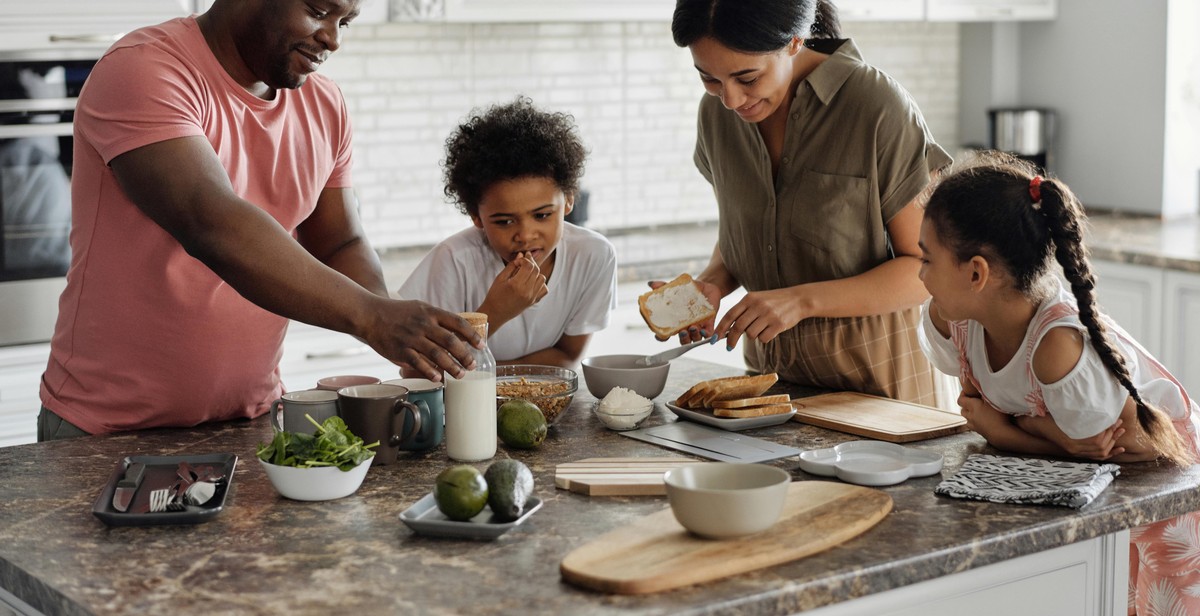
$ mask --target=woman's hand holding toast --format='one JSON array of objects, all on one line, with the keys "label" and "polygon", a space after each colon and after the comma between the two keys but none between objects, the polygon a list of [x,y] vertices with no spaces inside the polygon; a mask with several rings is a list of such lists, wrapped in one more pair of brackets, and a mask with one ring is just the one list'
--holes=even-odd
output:
[{"label": "woman's hand holding toast", "polygon": [[[701,292],[713,307],[713,317],[690,327],[679,333],[680,344],[685,344],[711,338],[714,329],[715,317],[719,312],[720,302],[724,295],[718,286],[699,279],[693,279],[692,282],[699,288]],[[653,291],[669,283],[659,280],[648,281],[649,286]]]}]

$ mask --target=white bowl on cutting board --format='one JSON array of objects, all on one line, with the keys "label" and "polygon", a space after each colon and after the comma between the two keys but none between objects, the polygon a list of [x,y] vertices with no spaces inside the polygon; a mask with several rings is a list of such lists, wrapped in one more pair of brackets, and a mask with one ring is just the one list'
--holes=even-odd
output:
[{"label": "white bowl on cutting board", "polygon": [[668,471],[664,477],[668,499],[676,520],[685,528],[695,534],[706,538],[719,539],[739,537],[764,531],[774,525],[782,513],[791,479],[790,473],[779,468],[762,464],[744,464],[713,462],[685,466]]}]

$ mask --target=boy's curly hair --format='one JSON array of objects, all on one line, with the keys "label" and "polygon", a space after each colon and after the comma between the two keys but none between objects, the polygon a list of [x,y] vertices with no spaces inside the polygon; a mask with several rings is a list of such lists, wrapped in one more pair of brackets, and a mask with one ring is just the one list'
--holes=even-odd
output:
[{"label": "boy's curly hair", "polygon": [[476,216],[482,196],[487,189],[498,182],[526,177],[542,177],[551,179],[568,197],[576,193],[587,153],[579,138],[573,117],[569,114],[545,112],[536,108],[528,97],[520,96],[510,103],[490,106],[485,111],[473,110],[468,120],[457,127],[446,140],[446,157],[442,164],[444,169],[445,195],[465,214]]}]

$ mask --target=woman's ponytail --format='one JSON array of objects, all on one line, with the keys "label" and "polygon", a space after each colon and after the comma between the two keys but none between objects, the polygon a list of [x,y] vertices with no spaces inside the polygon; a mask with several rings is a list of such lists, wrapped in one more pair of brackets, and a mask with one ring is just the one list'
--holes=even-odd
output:
[{"label": "woman's ponytail", "polygon": [[1038,208],[1046,220],[1054,248],[1054,254],[1077,301],[1080,321],[1087,329],[1090,341],[1104,364],[1126,390],[1137,405],[1137,418],[1155,450],[1163,457],[1180,466],[1186,466],[1196,461],[1166,414],[1146,403],[1133,383],[1124,358],[1114,345],[1098,313],[1095,295],[1095,277],[1088,258],[1088,252],[1082,240],[1082,206],[1071,192],[1062,184],[1052,179],[1042,180],[1038,175],[1030,185],[1031,207]]},{"label": "woman's ponytail", "polygon": [[841,28],[839,14],[835,5],[829,0],[817,0],[815,12],[815,19],[810,31],[808,38],[817,39],[838,39],[843,38]]}]

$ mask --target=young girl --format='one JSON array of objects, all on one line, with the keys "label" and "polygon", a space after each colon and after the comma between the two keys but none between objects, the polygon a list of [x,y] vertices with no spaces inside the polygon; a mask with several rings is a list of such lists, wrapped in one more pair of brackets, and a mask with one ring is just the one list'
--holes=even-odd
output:
[{"label": "young girl", "polygon": [[[1017,453],[1135,462],[1165,459],[1183,467],[1195,462],[1200,454],[1197,432],[1198,409],[1180,383],[1152,356],[1109,318],[1099,312],[1094,292],[1095,280],[1082,239],[1083,212],[1081,204],[1063,183],[1036,175],[1031,165],[991,152],[941,180],[929,199],[920,233],[922,260],[920,276],[931,295],[923,310],[920,337],[923,349],[938,369],[961,377],[964,392],[958,401],[969,426],[996,448]],[[1200,613],[1200,562],[1190,555],[1200,550],[1200,512],[1134,529],[1130,557],[1131,613],[1196,613]],[[1069,290],[1050,272],[1051,260],[1057,260]],[[1164,606],[1179,606],[1183,612],[1162,610]]]},{"label": "young girl", "polygon": [[586,155],[570,115],[538,111],[528,98],[520,97],[514,102],[477,111],[448,137],[445,162],[445,193],[474,224],[436,245],[397,292],[403,299],[420,299],[445,310],[482,312],[489,316],[489,346],[499,363],[531,363],[570,367],[581,358],[592,333],[605,328],[616,303],[616,260],[613,246],[604,236],[563,221],[573,206]]}]

